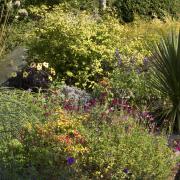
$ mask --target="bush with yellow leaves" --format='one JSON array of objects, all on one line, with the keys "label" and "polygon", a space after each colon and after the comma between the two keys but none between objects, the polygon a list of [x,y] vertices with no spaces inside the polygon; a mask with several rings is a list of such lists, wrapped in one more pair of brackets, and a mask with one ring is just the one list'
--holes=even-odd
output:
[{"label": "bush with yellow leaves", "polygon": [[[98,15],[93,15],[85,11],[73,13],[71,9],[61,5],[55,7],[48,12],[46,12],[42,21],[28,39],[29,51],[32,58],[36,58],[41,62],[45,61],[50,63],[56,70],[60,78],[65,80],[68,85],[75,85],[82,88],[91,88],[103,77],[108,75],[114,68],[117,62],[115,58],[115,51],[118,49],[123,60],[128,62],[132,57],[137,65],[138,64],[142,63],[144,58],[150,56],[150,52],[146,46],[160,39],[160,32],[168,32],[169,25],[168,23],[164,24],[161,21],[159,26],[155,23],[142,21],[127,25],[123,25],[119,23],[119,20],[111,16],[107,15],[103,18]],[[40,8],[39,11],[43,11]]]}]

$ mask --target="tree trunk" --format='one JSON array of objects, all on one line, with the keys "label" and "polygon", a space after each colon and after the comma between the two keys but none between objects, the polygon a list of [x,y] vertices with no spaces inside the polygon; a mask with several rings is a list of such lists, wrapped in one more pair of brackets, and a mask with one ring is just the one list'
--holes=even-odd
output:
[{"label": "tree trunk", "polygon": [[108,0],[99,0],[99,9],[101,10],[105,10],[106,8],[106,4],[107,2],[106,1]]}]

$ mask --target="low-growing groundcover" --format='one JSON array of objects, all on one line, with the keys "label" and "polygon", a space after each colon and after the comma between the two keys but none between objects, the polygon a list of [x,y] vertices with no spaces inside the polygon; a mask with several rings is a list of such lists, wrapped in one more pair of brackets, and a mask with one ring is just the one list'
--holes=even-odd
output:
[{"label": "low-growing groundcover", "polygon": [[[110,124],[105,121],[102,116],[98,121],[90,114],[81,114],[74,113],[71,115],[58,107],[51,115],[47,116],[46,120],[41,121],[34,123],[28,122],[20,127],[18,135],[7,138],[6,141],[1,141],[0,148],[1,172],[1,176],[7,178],[21,178],[25,179],[34,178],[42,178],[67,179],[71,178],[78,179],[137,179],[141,178],[146,179],[166,179],[169,175],[175,164],[175,160],[172,150],[167,146],[167,142],[165,138],[161,136],[156,137],[148,132],[145,128],[135,122],[135,120],[130,117],[123,119],[122,116],[116,116],[117,124]],[[38,107],[44,108],[44,103]]]}]

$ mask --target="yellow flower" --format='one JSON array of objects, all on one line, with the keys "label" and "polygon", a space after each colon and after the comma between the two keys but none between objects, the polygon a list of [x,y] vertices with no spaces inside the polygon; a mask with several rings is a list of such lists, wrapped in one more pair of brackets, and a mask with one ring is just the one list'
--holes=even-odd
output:
[{"label": "yellow flower", "polygon": [[43,62],[43,66],[46,68],[48,68],[49,67],[49,63]]},{"label": "yellow flower", "polygon": [[17,75],[17,73],[16,72],[12,72],[10,76],[11,77],[15,78]]},{"label": "yellow flower", "polygon": [[51,82],[53,80],[51,76],[48,77],[48,78]]},{"label": "yellow flower", "polygon": [[26,72],[23,72],[23,78],[25,78],[29,75],[28,72],[24,71]]},{"label": "yellow flower", "polygon": [[50,72],[54,77],[56,74],[56,73],[54,69],[52,68],[51,67]]},{"label": "yellow flower", "polygon": [[42,63],[38,63],[37,66],[37,70],[42,70]]},{"label": "yellow flower", "polygon": [[33,61],[30,65],[31,68],[36,68],[36,63],[34,62]]}]

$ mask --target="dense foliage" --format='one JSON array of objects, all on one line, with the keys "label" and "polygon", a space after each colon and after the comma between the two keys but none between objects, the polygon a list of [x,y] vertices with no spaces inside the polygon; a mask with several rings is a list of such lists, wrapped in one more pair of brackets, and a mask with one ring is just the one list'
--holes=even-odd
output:
[{"label": "dense foliage", "polygon": [[[14,136],[9,136],[5,141],[1,141],[0,148],[1,169],[4,169],[2,176],[11,178],[13,177],[29,179],[33,177],[50,178],[63,178],[67,179],[72,177],[89,179],[94,178],[136,178],[140,177],[149,178],[165,178],[169,176],[170,172],[174,165],[174,160],[172,152],[166,145],[166,140],[162,137],[156,137],[150,134],[143,127],[136,124],[135,120],[130,117],[125,118],[124,114],[111,116],[113,124],[106,123],[104,116],[100,116],[100,112],[97,106],[97,115],[94,114],[94,110],[88,115],[68,114],[60,108],[56,109],[56,108],[48,115],[46,115],[46,121],[29,122],[25,121],[23,125],[19,127],[19,133]],[[95,117],[100,117],[98,121],[93,118]],[[45,104],[44,103],[39,107],[43,108]],[[109,158],[104,159],[104,155]]]},{"label": "dense foliage", "polygon": [[[61,178],[65,179],[72,178],[75,174],[76,170],[70,166],[74,163],[73,159],[77,159],[85,153],[87,152],[87,148],[84,143],[85,143],[84,138],[78,131],[78,122],[73,121],[69,118],[67,114],[60,110],[56,110],[56,121],[50,120],[44,124],[36,123],[24,123],[24,125],[19,132],[19,136],[17,136],[17,139],[13,139],[8,142],[6,149],[1,146],[2,154],[1,159],[3,164],[0,164],[5,166],[8,171],[9,168],[9,176],[12,177],[11,168],[12,161],[14,165],[13,167],[14,175],[18,177],[27,178],[33,177],[50,178]],[[2,160],[3,156],[3,153],[12,153],[15,152],[14,156],[14,160],[6,162],[6,158]]]},{"label": "dense foliage", "polygon": [[139,33],[139,27],[135,25],[134,27],[137,31],[132,31],[132,29],[128,27],[120,25],[117,19],[108,16],[104,19],[98,16],[94,16],[84,12],[75,14],[66,9],[59,6],[49,13],[46,13],[45,17],[40,26],[36,29],[35,33],[30,36],[31,40],[28,44],[30,48],[30,53],[32,57],[36,57],[37,61],[45,61],[50,63],[55,69],[60,79],[64,79],[68,84],[86,88],[90,88],[104,76],[107,76],[107,71],[111,72],[111,71],[117,63],[115,56],[116,49],[119,49],[123,59],[128,62],[132,57],[135,59],[135,63],[142,63],[144,56],[149,56],[149,52],[145,47],[146,43],[150,44],[155,41],[157,41],[159,37],[158,33],[153,37],[151,33],[147,34],[142,28]]},{"label": "dense foliage", "polygon": [[[171,174],[175,174],[179,167],[180,140],[175,140],[166,133],[170,126],[179,131],[179,64],[180,37],[176,35],[176,31],[180,27],[180,23],[169,18],[169,14],[174,17],[178,1],[169,1],[153,0],[149,1],[115,0],[100,1],[96,0],[17,0],[0,1],[1,14],[0,21],[0,58],[0,87],[0,179],[110,179],[169,179]],[[172,27],[175,29],[174,34],[170,36],[166,36]],[[107,8],[100,6],[101,2],[107,2]],[[151,50],[153,43],[157,43],[156,47]],[[162,33],[166,37],[160,41]]]},{"label": "dense foliage", "polygon": [[[0,117],[1,121],[0,122],[1,140],[6,140],[3,138],[8,138],[12,136],[16,136],[18,134],[19,130],[23,125],[26,122],[35,122],[39,121],[40,117],[43,117],[43,112],[41,108],[38,106],[42,103],[37,99],[41,99],[40,98],[36,98],[31,94],[27,92],[23,93],[20,91],[16,91],[4,89],[1,89],[0,94],[0,105],[1,103],[0,110]],[[33,102],[37,101],[37,105]]]},{"label": "dense foliage", "polygon": [[98,6],[98,1],[94,0],[50,0],[52,1],[46,0],[24,0],[23,3],[24,5],[28,7],[30,5],[38,6],[43,5],[53,6],[59,4],[63,3],[67,3],[68,4],[72,6],[70,7],[76,8],[82,10],[93,9]]},{"label": "dense foliage", "polygon": [[[130,119],[124,121],[121,119],[119,119],[119,124],[113,125],[110,127],[107,125],[101,125],[98,129],[90,127],[90,131],[91,135],[89,140],[90,140],[91,153],[86,157],[84,159],[84,169],[87,170],[87,173],[90,178],[94,178],[117,179],[123,179],[130,178],[137,179],[141,177],[145,179],[148,178],[162,179],[167,177],[169,173],[170,169],[167,165],[172,162],[170,159],[169,163],[165,157],[169,156],[169,150],[164,146],[163,139],[159,138],[152,138],[144,129],[133,124]],[[164,164],[166,166],[161,166]]]},{"label": "dense foliage", "polygon": [[122,20],[126,22],[130,22],[134,21],[135,17],[136,14],[143,17],[156,18],[162,19],[165,17],[166,13],[168,13],[173,16],[177,15],[176,14],[176,0],[153,0],[142,0],[144,1],[138,0],[116,0],[114,4],[117,10],[119,16]]},{"label": "dense foliage", "polygon": [[129,62],[124,62],[120,59],[118,66],[113,71],[110,76],[111,90],[115,97],[119,97],[126,98],[130,101],[128,102],[134,103],[139,106],[147,105],[151,102],[152,103],[161,97],[159,92],[154,90],[150,87],[150,82],[152,78],[152,73],[149,68],[152,58],[144,58],[143,64],[140,66],[135,65],[135,60],[133,59],[128,63]]},{"label": "dense foliage", "polygon": [[180,132],[180,75],[179,77],[180,71],[180,31],[177,35],[176,32],[170,32],[172,33],[168,36],[163,38],[160,43],[156,45],[152,52],[154,56],[154,61],[152,62],[153,66],[152,69],[154,73],[154,77],[152,80],[152,86],[163,93],[169,101],[165,108],[164,106],[165,112],[162,112],[162,117],[163,115],[165,119],[168,119],[168,124],[178,132]]}]

